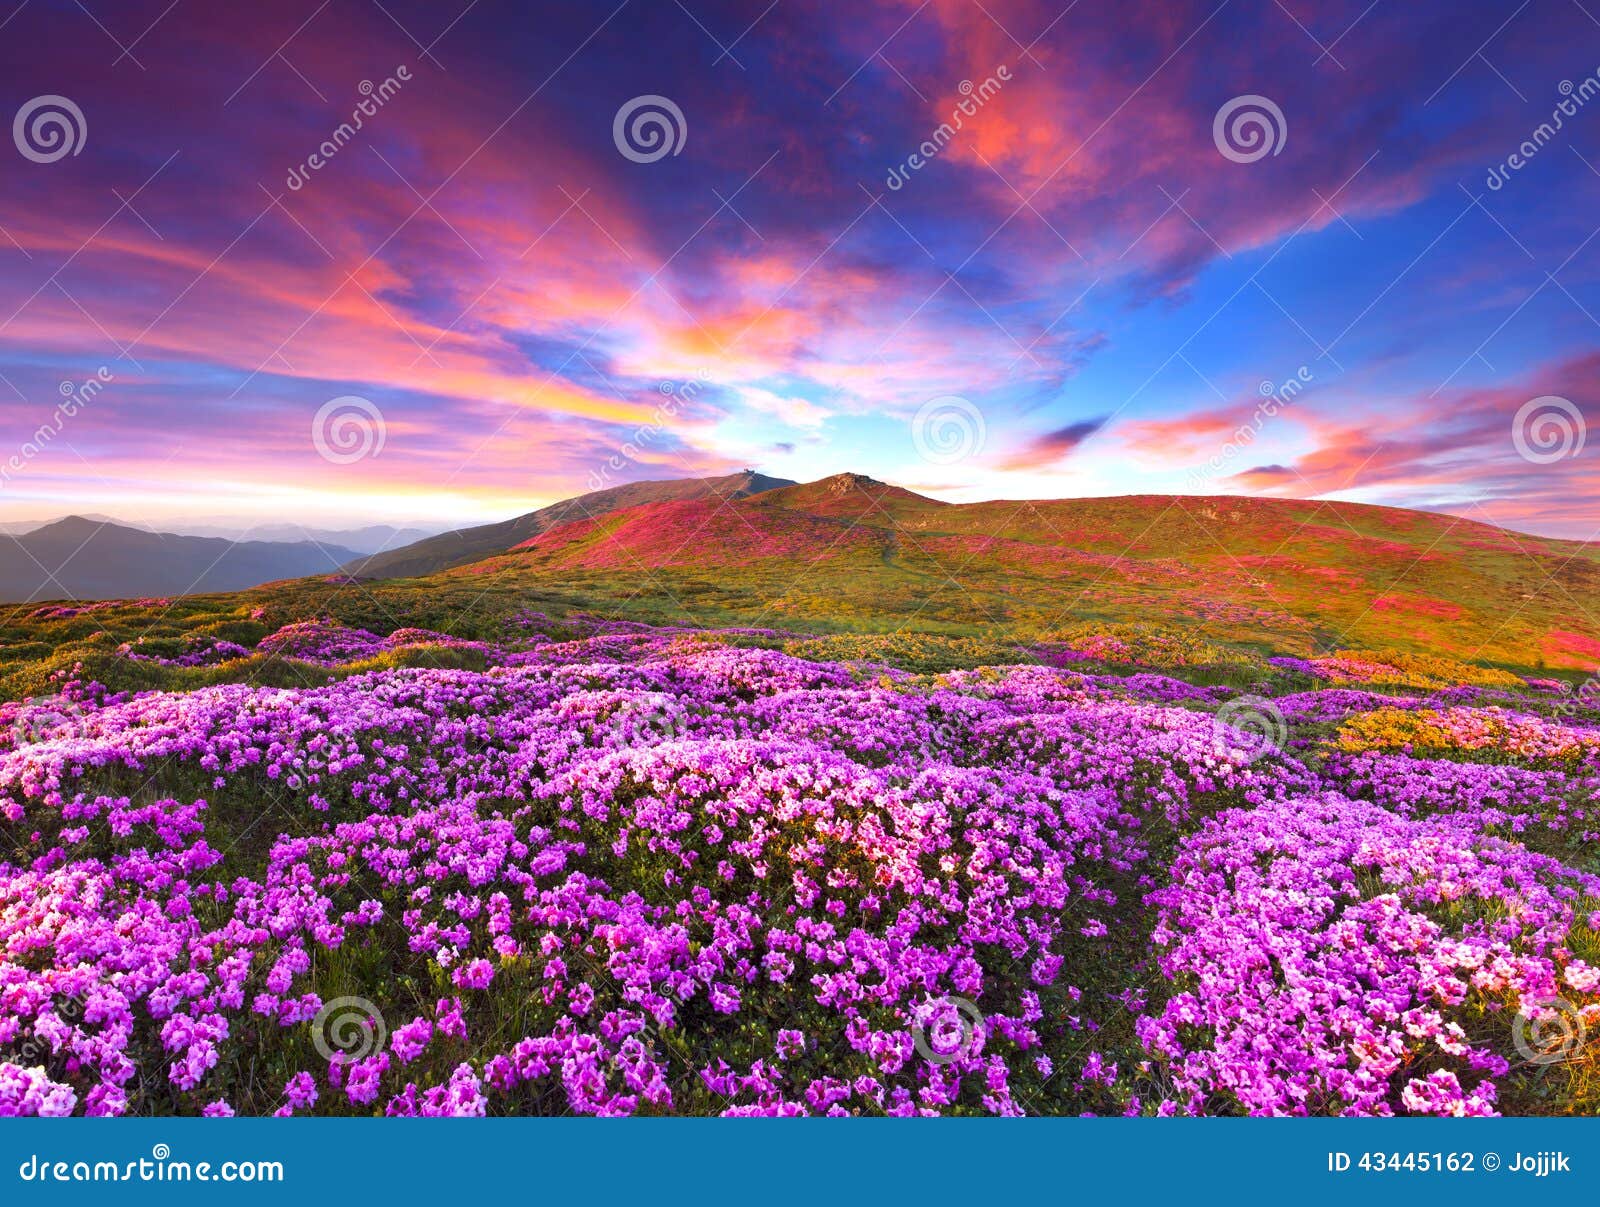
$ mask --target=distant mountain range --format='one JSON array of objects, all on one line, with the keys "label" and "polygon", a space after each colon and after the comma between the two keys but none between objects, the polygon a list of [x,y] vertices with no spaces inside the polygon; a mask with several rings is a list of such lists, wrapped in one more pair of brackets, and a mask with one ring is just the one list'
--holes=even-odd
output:
[{"label": "distant mountain range", "polygon": [[286,542],[252,540],[237,542],[216,538],[163,534],[74,515],[17,536],[0,535],[0,600],[13,603],[63,599],[90,600],[233,591],[275,580],[330,573],[359,554],[351,548],[305,540]]},{"label": "distant mountain range", "polygon": [[[178,522],[163,526],[92,513],[74,517],[154,533],[221,538],[234,541],[293,542],[310,541],[367,555],[402,547],[438,534],[444,526],[410,526],[374,525],[349,529],[314,528],[292,523],[261,524],[243,520],[233,523],[190,524]],[[0,522],[0,535],[19,536],[38,531],[69,516],[48,520]]]},{"label": "distant mountain range", "polygon": [[98,515],[0,524],[0,602],[28,602],[50,599],[98,599],[234,591],[272,581],[338,571],[369,578],[419,577],[499,554],[552,527],[629,508],[670,501],[735,500],[795,483],[749,471],[721,477],[631,483],[566,500],[506,521],[441,533],[434,530],[377,525],[354,529],[321,529],[290,523],[185,525],[182,533],[164,532]]},{"label": "distant mountain range", "polygon": [[[378,553],[307,541],[230,543],[69,518],[17,538],[0,538],[0,597],[27,600],[221,592],[338,569],[378,581],[351,596],[350,605],[375,624],[470,586],[475,600],[492,591],[502,607],[586,610],[658,622],[871,632],[930,631],[974,635],[1042,634],[1084,622],[1154,625],[1261,649],[1393,648],[1517,666],[1597,669],[1600,659],[1600,544],[1538,538],[1446,515],[1339,502],[1223,496],[1151,496],[949,504],[858,474],[842,474],[803,485],[749,471],[724,477],[632,483],[567,500],[503,522],[450,532]],[[343,589],[312,582],[286,585],[333,606]]]},{"label": "distant mountain range", "polygon": [[586,494],[501,522],[457,530],[353,561],[344,570],[357,576],[379,578],[418,577],[472,563],[506,550],[561,524],[603,516],[624,509],[671,501],[734,500],[797,484],[789,480],[773,478],[748,470],[723,477],[637,482]]},{"label": "distant mountain range", "polygon": [[[45,520],[12,521],[0,523],[0,535],[9,536],[20,536],[46,527],[69,517],[63,516]],[[115,518],[96,513],[84,513],[75,517],[98,523],[119,523]],[[128,527],[145,528],[142,524],[127,524]]]},{"label": "distant mountain range", "polygon": [[347,529],[314,528],[292,523],[254,524],[241,523],[233,525],[186,525],[177,529],[182,535],[210,536],[233,540],[243,539],[277,542],[294,542],[309,541],[354,551],[358,554],[369,555],[406,546],[438,534],[443,526],[408,526],[376,525]]}]

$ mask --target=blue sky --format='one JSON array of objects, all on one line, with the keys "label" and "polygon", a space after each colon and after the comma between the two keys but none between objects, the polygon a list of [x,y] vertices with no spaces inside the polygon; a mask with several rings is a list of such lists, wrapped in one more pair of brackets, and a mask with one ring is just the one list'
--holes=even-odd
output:
[{"label": "blue sky", "polygon": [[[1402,5],[1285,0],[1103,5],[957,0],[859,5],[801,3],[421,4],[304,0],[246,13],[127,3],[92,19],[76,4],[29,0],[0,21],[9,112],[62,113],[75,154],[24,122],[0,195],[0,521],[86,510],[154,521],[200,514],[343,521],[496,519],[584,490],[604,466],[608,481],[759,469],[802,480],[853,469],[955,500],[1185,491],[1329,497],[1429,508],[1582,540],[1600,528],[1595,452],[1581,451],[1600,385],[1600,19],[1579,0]],[[62,395],[104,369],[110,384],[63,417]],[[618,113],[663,114],[660,126],[617,127]]]}]

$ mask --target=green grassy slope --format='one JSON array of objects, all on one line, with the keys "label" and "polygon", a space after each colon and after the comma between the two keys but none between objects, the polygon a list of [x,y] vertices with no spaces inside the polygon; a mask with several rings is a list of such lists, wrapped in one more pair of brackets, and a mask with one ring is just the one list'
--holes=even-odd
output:
[{"label": "green grassy slope", "polygon": [[707,501],[660,504],[555,528],[500,556],[452,572],[451,576],[497,583],[535,583],[640,613],[687,623],[815,623],[870,632],[910,627],[967,632],[996,628],[1026,636],[1081,620],[1183,625],[1214,639],[1295,653],[1347,646],[1385,646],[1524,667],[1594,667],[1600,658],[1600,546],[1531,537],[1448,516],[1355,504],[1259,499],[1159,496],[949,505],[851,474],[724,504]]},{"label": "green grassy slope", "polygon": [[787,479],[772,478],[748,470],[726,477],[636,482],[600,490],[568,499],[506,521],[452,531],[351,561],[342,567],[345,573],[377,578],[416,577],[473,562],[500,552],[560,524],[650,503],[676,499],[739,498],[791,484]]},{"label": "green grassy slope", "polygon": [[531,610],[560,617],[571,612],[689,626],[753,626],[817,634],[933,634],[977,640],[986,648],[1062,634],[1085,624],[1132,625],[1260,654],[1379,648],[1446,656],[1516,670],[1561,670],[1580,677],[1600,664],[1600,546],[1539,539],[1445,516],[1360,505],[1238,498],[1139,497],[950,505],[851,474],[735,499],[670,499],[558,525],[494,557],[425,577],[359,582],[332,575],[159,603],[50,607],[27,605],[0,610],[0,700],[51,691],[51,677],[83,662],[87,676],[120,688],[192,686],[227,679],[292,685],[324,678],[326,672],[262,657],[218,667],[161,668],[117,655],[120,645],[143,638],[148,652],[178,654],[187,636],[217,637],[249,646],[284,624],[325,615],[382,634],[408,626],[469,638],[503,638],[509,618]]}]

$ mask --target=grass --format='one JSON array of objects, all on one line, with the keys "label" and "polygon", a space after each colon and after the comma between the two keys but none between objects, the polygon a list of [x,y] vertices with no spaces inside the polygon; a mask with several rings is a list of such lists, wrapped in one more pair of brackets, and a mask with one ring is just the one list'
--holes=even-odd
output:
[{"label": "grass", "polygon": [[[1550,642],[1552,631],[1594,636],[1537,594],[1541,575],[1574,592],[1600,593],[1595,552],[1465,525],[1442,534],[1434,517],[1341,506],[1319,523],[1320,505],[1198,501],[1156,519],[1147,500],[1098,500],[997,509],[926,508],[912,496],[880,499],[867,514],[812,513],[816,500],[765,496],[736,506],[777,556],[732,546],[659,539],[616,515],[582,540],[539,541],[529,550],[422,579],[349,584],[310,579],[169,602],[17,607],[0,616],[0,701],[52,694],[67,675],[118,691],[185,691],[225,682],[296,688],[390,667],[484,668],[485,652],[469,647],[405,647],[332,668],[261,652],[207,666],[180,667],[127,658],[123,646],[170,659],[209,639],[251,647],[286,624],[322,616],[385,636],[401,627],[434,630],[466,641],[571,640],[593,632],[590,615],[668,625],[770,629],[725,637],[731,643],[774,647],[803,658],[887,666],[922,676],[1040,659],[1042,647],[1066,645],[1091,654],[1084,671],[1161,668],[1190,683],[1250,689],[1266,683],[1322,684],[1268,664],[1270,654],[1331,655],[1392,670],[1350,686],[1421,691],[1454,683],[1520,688],[1519,673],[1580,680],[1584,671]],[[1064,942],[1067,965],[1079,968],[1083,1002],[1053,988],[1042,995],[1051,1052],[1079,1059],[1090,1046],[1120,1065],[1109,1084],[1071,1084],[1016,1061],[1019,1097],[1052,1112],[1117,1112],[1159,1094],[1159,1072],[1145,1069],[1122,994],[1162,992],[1150,961],[1146,869],[1167,866],[1179,829],[1155,813],[1142,834],[1152,858],[1111,885],[1115,959],[1099,944]],[[326,999],[383,985],[389,1022],[400,1023],[454,993],[442,968],[410,951],[399,929],[380,930],[362,943],[319,953],[313,978]],[[160,782],[162,794],[209,801],[208,828],[238,874],[257,875],[279,828],[256,824],[283,788],[265,776],[237,777],[221,792],[193,770],[175,770]],[[232,1051],[236,1109],[270,1112],[287,1073],[316,1064],[307,1029],[263,1024]],[[1568,1061],[1528,1066],[1503,1084],[1507,1113],[1600,1113],[1600,1058],[1590,1046]],[[532,963],[502,961],[491,991],[471,1000],[473,1049],[490,1050],[490,1037],[541,1033],[554,1018]],[[684,1007],[682,1069],[718,1056],[736,1064],[772,1047],[764,1019],[780,1017],[793,998],[776,992],[730,1031],[698,998]],[[614,831],[594,833],[578,871],[621,884],[660,885],[662,870],[637,846],[613,856]],[[1571,836],[1535,830],[1509,837],[1593,871],[1596,854]],[[1473,1001],[1473,1024],[1504,1039],[1516,1002]],[[299,822],[312,828],[365,814],[366,807],[327,783],[330,811]],[[419,1074],[441,1083],[466,1048],[437,1040]],[[381,897],[397,918],[403,905],[379,884],[357,877],[340,891],[351,903]],[[523,801],[484,802],[525,828],[551,820]],[[1567,940],[1575,956],[1600,965],[1600,936],[1580,925]],[[102,771],[93,788],[113,795],[144,787],[133,773]],[[1216,792],[1199,798],[1185,827],[1244,798]],[[155,1058],[141,1092],[178,1106]],[[1122,787],[1132,798],[1157,790],[1157,769],[1147,767]],[[558,1108],[530,1089],[513,1106],[530,1114]],[[1413,738],[1420,718],[1400,712],[1380,723]],[[838,1077],[853,1068],[820,1051],[804,1058]],[[1340,727],[1297,725],[1314,746]],[[719,1110],[710,1090],[678,1110]],[[1078,1013],[1102,1020],[1096,1034],[1074,1031]],[[0,824],[0,841],[20,853],[24,839]],[[838,532],[850,520],[849,541],[805,543]],[[718,894],[756,887],[706,882]],[[1530,712],[1554,706],[1527,695]]]}]

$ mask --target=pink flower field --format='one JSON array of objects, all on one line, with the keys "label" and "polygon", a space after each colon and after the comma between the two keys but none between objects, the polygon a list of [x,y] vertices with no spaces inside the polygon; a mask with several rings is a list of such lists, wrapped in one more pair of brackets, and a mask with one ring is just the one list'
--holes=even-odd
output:
[{"label": "pink flower field", "polygon": [[[1282,665],[1249,692],[1071,657],[921,675],[866,661],[810,661],[779,650],[785,635],[600,626],[580,640],[552,639],[533,625],[504,644],[456,641],[413,629],[382,636],[312,621],[260,643],[315,673],[400,647],[471,646],[486,670],[383,668],[282,689],[233,684],[128,695],[69,678],[56,698],[4,706],[0,759],[0,1114],[727,1114],[1557,1114],[1593,1108],[1583,1038],[1600,1020],[1600,879],[1594,865],[1600,738],[1595,711],[1530,687],[1352,690]],[[235,652],[193,647],[183,665],[204,665]]]}]

